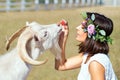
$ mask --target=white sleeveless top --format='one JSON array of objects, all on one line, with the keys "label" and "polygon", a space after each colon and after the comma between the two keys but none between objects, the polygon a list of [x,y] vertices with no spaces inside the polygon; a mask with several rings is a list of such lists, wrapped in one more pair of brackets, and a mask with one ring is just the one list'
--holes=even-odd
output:
[{"label": "white sleeveless top", "polygon": [[96,61],[100,63],[105,69],[105,80],[117,80],[117,78],[112,67],[112,65],[110,61],[108,56],[104,54],[100,53],[99,53],[97,54],[96,54],[90,58],[90,59],[86,64],[84,63],[86,60],[88,54],[84,54],[83,59],[83,61],[81,65],[80,73],[78,75],[78,79],[76,80],[91,80],[89,72],[88,67],[91,61],[95,60]]}]

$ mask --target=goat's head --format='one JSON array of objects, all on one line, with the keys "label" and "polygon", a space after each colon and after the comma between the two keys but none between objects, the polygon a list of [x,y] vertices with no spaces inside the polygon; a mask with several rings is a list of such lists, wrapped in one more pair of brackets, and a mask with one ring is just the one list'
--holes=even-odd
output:
[{"label": "goat's head", "polygon": [[[28,43],[33,42],[34,42],[35,46],[34,44],[34,50],[35,48],[39,51],[37,52],[43,52],[44,50],[52,48],[55,43],[56,40],[58,40],[59,36],[62,31],[62,27],[56,24],[46,25],[41,25],[35,22],[31,22],[33,23],[28,24],[30,23],[26,24],[26,27],[24,27],[21,29],[17,31],[11,36],[7,42],[6,47],[7,51],[9,48],[10,44],[15,38],[19,37],[18,40],[17,45],[18,53],[19,53],[21,58],[26,62],[33,65],[39,65],[43,64],[48,60],[42,61],[37,61],[30,57],[29,53],[28,55],[29,50],[28,52],[27,47],[29,47]],[[34,51],[33,52],[34,54]]]}]

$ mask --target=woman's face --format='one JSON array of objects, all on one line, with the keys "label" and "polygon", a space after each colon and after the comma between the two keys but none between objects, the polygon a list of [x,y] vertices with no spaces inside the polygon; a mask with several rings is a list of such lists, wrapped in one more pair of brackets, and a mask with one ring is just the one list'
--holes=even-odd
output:
[{"label": "woman's face", "polygon": [[[77,33],[76,40],[80,42],[84,42],[87,36],[87,34],[88,33],[84,32],[83,28],[84,26],[82,24],[80,25],[77,27],[76,26]],[[82,23],[86,22],[87,21],[83,21]]]}]

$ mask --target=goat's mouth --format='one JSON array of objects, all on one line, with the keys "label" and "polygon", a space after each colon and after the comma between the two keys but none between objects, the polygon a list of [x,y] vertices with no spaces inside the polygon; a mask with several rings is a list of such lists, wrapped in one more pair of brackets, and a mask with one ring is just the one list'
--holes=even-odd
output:
[{"label": "goat's mouth", "polygon": [[62,31],[62,29],[60,29],[59,32],[60,34]]},{"label": "goat's mouth", "polygon": [[62,33],[62,28],[57,32],[60,34]]}]

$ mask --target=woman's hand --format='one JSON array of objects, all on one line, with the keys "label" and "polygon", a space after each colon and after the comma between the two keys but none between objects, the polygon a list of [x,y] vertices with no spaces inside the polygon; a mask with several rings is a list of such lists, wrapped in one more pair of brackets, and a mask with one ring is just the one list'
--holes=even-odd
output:
[{"label": "woman's hand", "polygon": [[68,36],[69,31],[68,22],[64,20],[62,20],[61,19],[60,24],[63,28],[64,36]]},{"label": "woman's hand", "polygon": [[68,36],[69,30],[68,26],[68,22],[64,20],[62,20],[57,24],[62,27],[62,32],[59,37],[59,45],[61,49],[61,57],[62,59],[60,61],[56,59],[55,62],[55,66],[57,70],[60,66],[60,65],[64,65],[65,61],[66,63],[65,50],[66,43]]},{"label": "woman's hand", "polygon": [[65,49],[67,40],[69,33],[69,31],[68,22],[64,20],[61,20],[58,24],[58,25],[63,27],[63,30],[61,34],[60,35],[59,40],[59,44],[62,51],[61,54],[62,61],[55,59],[55,69],[58,70],[68,70],[72,69],[79,68],[82,62],[82,56],[83,55],[79,54],[76,56],[72,57],[68,59],[66,59],[65,54]]},{"label": "woman's hand", "polygon": [[62,20],[57,24],[60,26],[62,26],[62,33],[60,35],[59,40],[59,44],[62,49],[65,45],[66,43],[66,42],[69,32],[68,22],[64,20]]}]

